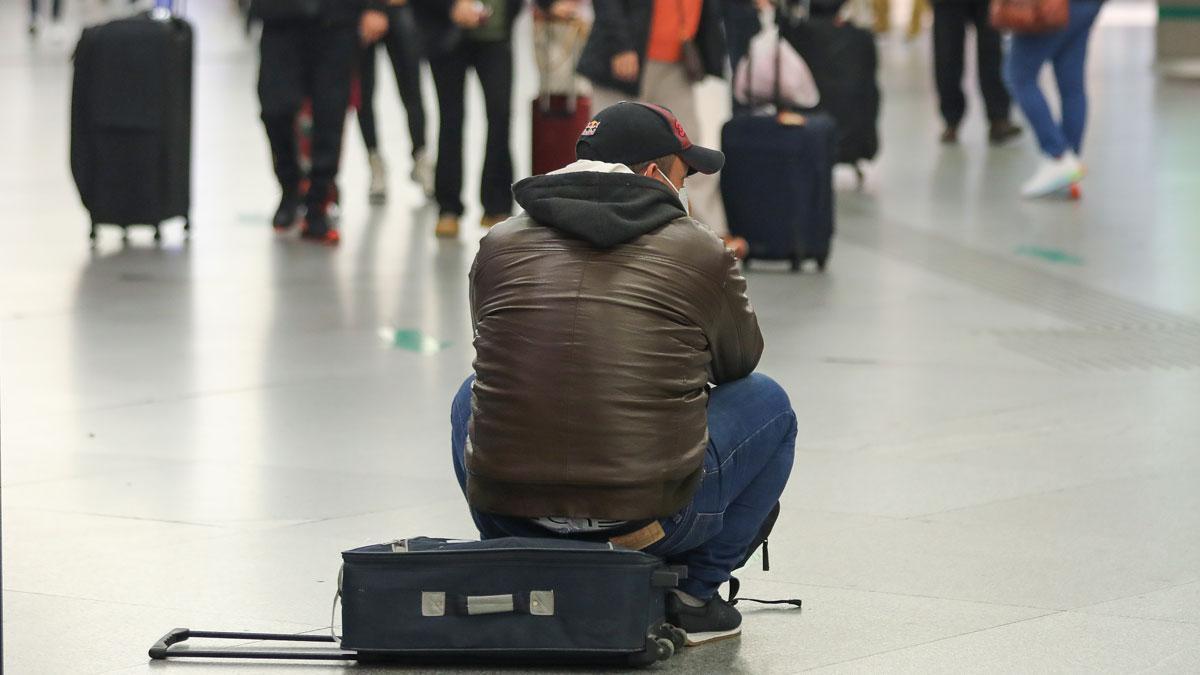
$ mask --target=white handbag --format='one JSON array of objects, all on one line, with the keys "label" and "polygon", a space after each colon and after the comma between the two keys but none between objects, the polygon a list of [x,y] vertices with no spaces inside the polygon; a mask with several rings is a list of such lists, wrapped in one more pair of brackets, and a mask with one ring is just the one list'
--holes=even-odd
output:
[{"label": "white handbag", "polygon": [[739,61],[734,78],[734,98],[741,104],[754,107],[769,106],[790,109],[812,109],[820,103],[820,96],[813,75],[806,62],[790,44],[780,36],[772,9],[767,9],[760,16],[763,28],[750,42],[748,53]]}]

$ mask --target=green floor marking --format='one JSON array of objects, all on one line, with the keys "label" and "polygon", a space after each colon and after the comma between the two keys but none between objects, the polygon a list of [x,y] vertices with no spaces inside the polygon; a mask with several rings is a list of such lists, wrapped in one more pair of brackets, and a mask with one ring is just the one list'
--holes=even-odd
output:
[{"label": "green floor marking", "polygon": [[381,338],[395,348],[422,354],[432,354],[437,353],[449,347],[452,342],[439,340],[424,334],[420,331],[408,329],[394,329],[390,327],[382,327],[379,333]]},{"label": "green floor marking", "polygon": [[1023,255],[1042,259],[1046,261],[1058,264],[1075,265],[1083,265],[1083,259],[1066,252],[1059,249],[1046,248],[1033,246],[1021,246],[1016,249],[1017,255]]}]

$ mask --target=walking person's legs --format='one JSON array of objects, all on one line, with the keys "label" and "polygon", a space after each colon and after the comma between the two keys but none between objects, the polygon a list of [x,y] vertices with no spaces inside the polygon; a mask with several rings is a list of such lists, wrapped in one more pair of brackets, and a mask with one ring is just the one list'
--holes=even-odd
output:
[{"label": "walking person's legs", "polygon": [[406,113],[413,158],[426,150],[426,121],[420,72],[421,56],[417,44],[418,39],[410,5],[399,6],[389,9],[390,30],[384,41],[394,72],[401,101]]},{"label": "walking person's legs", "polygon": [[1066,30],[1048,34],[1014,35],[1009,53],[1006,74],[1010,89],[1034,131],[1045,158],[1035,173],[1021,188],[1022,195],[1028,198],[1043,197],[1065,190],[1082,177],[1083,169],[1071,148],[1060,124],[1055,121],[1037,81],[1042,66],[1057,54],[1065,40]]},{"label": "walking person's legs", "polygon": [[1070,8],[1071,16],[1064,42],[1053,58],[1053,66],[1061,100],[1061,126],[1067,146],[1080,156],[1087,119],[1086,66],[1087,51],[1091,30],[1100,9],[1100,2],[1073,2]]},{"label": "walking person's legs", "polygon": [[431,59],[430,64],[437,93],[440,118],[436,172],[435,191],[440,213],[436,234],[441,237],[456,237],[458,233],[458,221],[464,209],[461,197],[463,162],[463,126],[465,122],[464,103],[465,80],[468,64],[462,45],[451,51]]},{"label": "walking person's legs", "polygon": [[984,0],[972,0],[968,5],[976,35],[978,77],[989,123],[989,141],[996,145],[1018,136],[1021,130],[1010,122],[1012,100],[1002,75],[1002,41],[1000,33],[991,25],[989,14],[989,3]]},{"label": "walking person's legs", "polygon": [[304,97],[304,60],[302,52],[305,38],[304,33],[295,26],[266,22],[263,28],[260,44],[260,67],[258,89],[262,119],[271,151],[274,172],[281,188],[281,200],[271,222],[276,229],[288,228],[295,222],[301,202],[300,191],[301,169],[299,164],[295,122]]},{"label": "walking person's legs", "polygon": [[512,193],[513,165],[510,142],[513,74],[513,59],[511,42],[506,41],[480,42],[474,46],[473,66],[482,86],[487,120],[487,137],[480,189],[480,196],[484,214],[482,224],[486,227],[496,224],[511,214],[513,201]]},{"label": "walking person's legs", "polygon": [[941,138],[943,143],[957,143],[957,130],[965,113],[966,101],[962,88],[962,80],[964,64],[965,27],[967,19],[965,2],[939,2],[934,4],[933,44],[935,77],[940,109],[945,125],[945,130]]},{"label": "walking person's legs", "polygon": [[374,108],[374,95],[376,83],[376,74],[377,43],[362,48],[360,52],[358,73],[361,99],[357,112],[357,117],[364,144],[369,153],[378,150],[378,139]]},{"label": "walking person's legs", "polygon": [[354,66],[359,47],[357,30],[354,26],[344,27],[315,26],[310,33],[310,41],[306,48],[312,61],[309,94],[312,100],[313,116],[311,184],[306,200],[306,223],[304,237],[333,243],[337,241],[328,218],[327,208],[336,195],[336,177],[338,173],[347,106],[349,102]]},{"label": "walking person's legs", "polygon": [[370,173],[368,196],[371,204],[381,204],[386,201],[387,183],[386,164],[379,150],[379,146],[374,105],[377,71],[377,43],[363,47],[360,51],[358,72],[361,101],[358,106],[357,117],[364,144],[367,149]]}]

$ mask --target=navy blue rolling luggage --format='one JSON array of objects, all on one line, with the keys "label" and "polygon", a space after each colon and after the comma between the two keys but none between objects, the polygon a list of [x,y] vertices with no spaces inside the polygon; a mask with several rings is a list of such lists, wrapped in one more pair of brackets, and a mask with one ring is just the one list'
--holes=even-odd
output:
[{"label": "navy blue rolling luggage", "polygon": [[193,30],[188,22],[160,6],[173,4],[159,0],[160,7],[148,13],[84,29],[76,48],[71,108],[71,167],[83,205],[90,211],[92,241],[100,224],[153,226],[157,241],[161,222],[174,217],[183,217],[185,231],[189,229],[192,96]]},{"label": "navy blue rolling luggage", "polygon": [[329,643],[339,642],[331,636],[219,633],[174,629],[150,649],[151,658],[228,658],[354,660],[362,662],[440,663],[604,664],[642,666],[670,658],[686,639],[684,632],[665,623],[666,595],[687,572],[648,554],[603,543],[567,540],[507,538],[478,541],[456,541],[421,537],[344,551],[339,586],[342,610],[340,649],[274,651],[251,648],[217,650],[172,648],[191,638],[212,638]]},{"label": "navy blue rolling luggage", "polygon": [[789,260],[793,271],[799,271],[806,260],[813,260],[819,270],[824,270],[828,259],[834,227],[833,167],[837,158],[837,125],[830,116],[819,114],[805,117],[801,125],[781,123],[774,115],[736,115],[722,129],[722,148],[727,158],[721,174],[721,186],[730,232],[747,240],[749,247],[746,265],[755,260]]},{"label": "navy blue rolling luggage", "polygon": [[819,110],[832,116],[838,124],[838,153],[837,162],[854,166],[861,184],[862,176],[858,162],[875,158],[879,150],[878,123],[881,99],[877,78],[878,57],[874,34],[859,27],[839,23],[827,18],[815,18],[804,21],[782,21],[780,33],[796,50],[809,66],[821,96]]}]

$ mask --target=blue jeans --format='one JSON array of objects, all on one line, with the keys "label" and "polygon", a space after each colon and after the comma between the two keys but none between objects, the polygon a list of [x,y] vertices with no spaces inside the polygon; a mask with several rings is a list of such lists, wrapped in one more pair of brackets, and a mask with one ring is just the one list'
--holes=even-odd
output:
[{"label": "blue jeans", "polygon": [[[744,379],[722,385],[711,391],[708,408],[709,443],[704,461],[702,481],[691,502],[674,515],[659,520],[666,536],[643,550],[675,564],[687,565],[689,575],[680,589],[701,599],[711,598],[748,554],[749,547],[785,487],[793,464],[797,422],[785,391],[765,375],[753,374]],[[471,408],[472,376],[466,380],[453,400],[451,413],[453,464],[460,485],[465,491],[466,477],[464,454]],[[526,519],[489,514],[470,509],[483,539],[508,536],[551,537],[558,536]]]},{"label": "blue jeans", "polygon": [[[1005,74],[1009,88],[1034,130],[1043,153],[1056,159],[1070,150],[1080,154],[1087,116],[1087,99],[1085,87],[1085,69],[1088,37],[1102,4],[1096,0],[1071,0],[1069,24],[1065,29],[1049,33],[1014,35],[1006,64]],[[1040,70],[1046,62],[1052,62],[1061,100],[1061,124],[1055,121],[1037,81]]]}]

